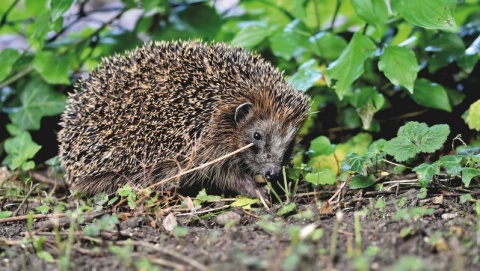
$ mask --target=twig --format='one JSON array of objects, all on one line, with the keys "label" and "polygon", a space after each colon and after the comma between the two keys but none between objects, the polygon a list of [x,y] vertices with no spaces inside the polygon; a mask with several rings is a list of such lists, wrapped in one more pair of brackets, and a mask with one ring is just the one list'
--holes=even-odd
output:
[{"label": "twig", "polygon": [[255,144],[251,143],[247,145],[232,152],[218,158],[209,162],[205,163],[202,164],[197,167],[181,172],[178,174],[151,185],[148,187],[141,190],[139,191],[142,192],[147,192],[148,189],[152,189],[169,181],[175,179],[192,172],[202,169],[218,162],[234,155],[249,148]]},{"label": "twig", "polygon": [[49,178],[39,173],[35,172],[32,173],[32,178],[40,182],[56,186],[57,187],[65,188],[66,186],[64,182],[58,182],[55,180]]},{"label": "twig", "polygon": [[341,186],[335,193],[328,201],[328,202],[332,202],[335,197],[339,194],[346,184],[348,182],[343,182]]},{"label": "twig", "polygon": [[[33,215],[33,219],[52,218],[57,218],[64,217],[67,215],[64,213],[54,213],[52,214],[37,214]],[[11,217],[0,219],[0,224],[3,223],[19,221],[23,221],[28,219],[29,215],[23,215],[21,216]]]},{"label": "twig", "polygon": [[33,186],[25,196],[23,200],[18,207],[12,214],[12,217],[15,217],[19,211],[23,206],[31,194],[40,184],[36,183],[38,184],[33,185]]},{"label": "twig", "polygon": [[219,207],[205,210],[201,211],[197,211],[193,212],[185,213],[176,214],[176,216],[182,216],[197,215],[207,213],[214,212],[216,211],[230,208],[230,205],[226,205]]},{"label": "twig", "polygon": [[120,241],[116,242],[116,244],[121,245],[132,245],[141,247],[145,247],[162,253],[173,257],[188,264],[193,267],[199,270],[204,271],[209,270],[206,266],[191,258],[187,258],[183,255],[173,251],[169,249],[154,245],[153,244],[141,241],[133,241],[129,240],[127,241]]}]

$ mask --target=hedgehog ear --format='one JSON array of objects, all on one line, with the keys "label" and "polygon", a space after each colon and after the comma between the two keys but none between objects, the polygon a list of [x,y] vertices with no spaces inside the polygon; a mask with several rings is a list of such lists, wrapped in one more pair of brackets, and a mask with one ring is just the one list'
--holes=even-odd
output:
[{"label": "hedgehog ear", "polygon": [[251,103],[247,102],[240,105],[236,108],[235,113],[234,119],[236,124],[239,125],[251,112],[253,108],[253,106]]}]

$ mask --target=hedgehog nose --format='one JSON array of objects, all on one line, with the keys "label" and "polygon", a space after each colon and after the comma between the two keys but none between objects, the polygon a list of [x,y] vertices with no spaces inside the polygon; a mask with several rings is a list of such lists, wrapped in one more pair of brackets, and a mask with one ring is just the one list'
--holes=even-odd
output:
[{"label": "hedgehog nose", "polygon": [[267,180],[271,180],[278,176],[280,172],[281,171],[274,169],[270,169],[266,171],[265,176]]}]

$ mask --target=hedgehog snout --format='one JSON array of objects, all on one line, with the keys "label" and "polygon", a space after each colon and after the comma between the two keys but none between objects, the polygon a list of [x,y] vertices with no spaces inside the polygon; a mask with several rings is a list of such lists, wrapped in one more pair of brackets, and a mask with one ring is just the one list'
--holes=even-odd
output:
[{"label": "hedgehog snout", "polygon": [[275,168],[270,168],[269,170],[268,168],[264,174],[265,178],[270,181],[274,179],[280,175],[280,170]]}]

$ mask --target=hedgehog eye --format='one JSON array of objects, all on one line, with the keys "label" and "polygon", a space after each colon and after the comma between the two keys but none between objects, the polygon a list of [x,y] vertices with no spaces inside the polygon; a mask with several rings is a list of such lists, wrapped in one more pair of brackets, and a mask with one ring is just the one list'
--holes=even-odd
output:
[{"label": "hedgehog eye", "polygon": [[254,140],[260,141],[262,139],[262,135],[260,133],[256,132],[254,132],[253,136]]}]

